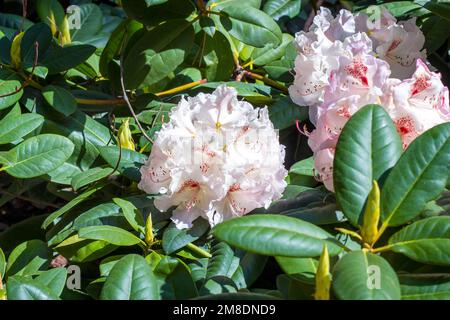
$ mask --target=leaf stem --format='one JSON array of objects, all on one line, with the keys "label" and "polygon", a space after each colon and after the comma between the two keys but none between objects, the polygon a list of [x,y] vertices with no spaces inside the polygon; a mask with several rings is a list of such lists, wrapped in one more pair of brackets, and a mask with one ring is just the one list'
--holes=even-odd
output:
[{"label": "leaf stem", "polygon": [[185,246],[188,248],[192,251],[196,253],[197,253],[203,257],[207,258],[211,258],[213,256],[210,253],[201,248],[197,246],[192,243],[189,243]]},{"label": "leaf stem", "polygon": [[177,93],[194,87],[196,86],[207,82],[207,79],[201,79],[201,80],[193,82],[180,86],[164,91],[154,94],[159,97]]},{"label": "leaf stem", "polygon": [[376,253],[383,252],[391,250],[392,246],[393,245],[385,245],[387,246],[378,247],[380,248],[375,248],[371,250],[373,252],[371,253]]},{"label": "leaf stem", "polygon": [[285,93],[288,93],[288,89],[283,85],[267,77],[245,70],[244,72],[245,76],[247,76],[253,79],[260,80],[266,84],[282,91]]}]

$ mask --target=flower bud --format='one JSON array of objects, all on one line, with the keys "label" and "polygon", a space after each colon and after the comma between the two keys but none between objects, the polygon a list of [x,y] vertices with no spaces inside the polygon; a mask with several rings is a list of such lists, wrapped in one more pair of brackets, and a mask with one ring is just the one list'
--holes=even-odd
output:
[{"label": "flower bud", "polygon": [[316,287],[314,297],[317,300],[329,300],[330,298],[331,275],[329,270],[330,266],[328,250],[325,244],[322,253],[320,257],[318,266],[316,274]]},{"label": "flower bud", "polygon": [[122,123],[122,124],[119,129],[118,133],[118,137],[120,144],[121,148],[129,149],[134,151],[135,150],[135,146],[129,126],[129,118]]},{"label": "flower bud", "polygon": [[369,194],[363,217],[363,223],[361,231],[361,235],[365,243],[372,245],[376,241],[378,233],[378,225],[380,217],[380,192],[378,184],[376,181],[373,181],[372,189]]},{"label": "flower bud", "polygon": [[10,51],[11,59],[12,66],[17,69],[20,68],[21,64],[21,51],[20,44],[21,46],[21,41],[24,35],[24,32],[22,32],[15,36],[13,40]]},{"label": "flower bud", "polygon": [[154,241],[153,227],[151,213],[149,213],[146,223],[145,228],[145,241],[148,246],[150,246]]},{"label": "flower bud", "polygon": [[69,24],[67,17],[68,16],[65,16],[62,22],[60,33],[60,44],[63,46],[72,42],[71,39]]}]

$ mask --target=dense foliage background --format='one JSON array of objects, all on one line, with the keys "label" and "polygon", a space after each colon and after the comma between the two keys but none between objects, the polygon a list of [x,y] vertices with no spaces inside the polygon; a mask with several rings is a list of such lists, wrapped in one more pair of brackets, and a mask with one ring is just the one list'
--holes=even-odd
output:
[{"label": "dense foliage background", "polygon": [[[216,297],[309,299],[320,298],[318,279],[325,281],[332,274],[332,299],[450,299],[450,236],[448,174],[450,155],[450,127],[446,124],[439,126],[417,139],[404,153],[397,147],[398,137],[389,117],[378,106],[368,106],[353,117],[342,134],[336,156],[341,165],[336,167],[342,189],[330,194],[314,177],[313,164],[306,137],[298,132],[296,123],[314,128],[308,120],[308,109],[294,104],[286,91],[293,79],[292,71],[296,53],[293,37],[296,32],[308,29],[317,8],[324,5],[336,12],[342,8],[370,13],[371,5],[384,6],[399,20],[417,16],[417,24],[425,34],[428,59],[442,75],[444,84],[450,84],[449,54],[450,6],[447,1],[366,1],[218,0],[202,1],[174,0],[70,1],[40,0],[36,1],[3,1],[0,8],[0,194],[0,297],[12,299],[186,299],[212,296]],[[270,119],[279,130],[280,142],[286,146],[285,166],[289,169],[288,186],[282,199],[273,203],[268,210],[258,209],[252,215],[220,224],[211,232],[207,222],[200,220],[189,230],[177,230],[166,213],[160,213],[153,205],[153,197],[138,190],[139,168],[148,158],[154,136],[182,96],[212,91],[223,82],[237,89],[239,96],[255,106],[268,106]],[[368,197],[382,207],[382,230],[375,249],[360,237],[361,221]],[[347,187],[358,179],[347,168],[356,165],[371,175],[360,179],[381,180],[380,173],[391,170],[381,187],[381,196],[370,190],[356,196]],[[370,275],[363,269],[366,264],[379,266],[383,288],[374,292],[365,285]],[[354,160],[345,150],[361,155],[378,154],[377,159]],[[377,145],[376,141],[394,141],[389,153]],[[67,265],[79,266],[80,270],[70,268],[68,280]],[[77,9],[80,14],[78,22],[73,14]],[[325,243],[330,257],[322,252]],[[72,277],[80,274],[81,282]]]}]

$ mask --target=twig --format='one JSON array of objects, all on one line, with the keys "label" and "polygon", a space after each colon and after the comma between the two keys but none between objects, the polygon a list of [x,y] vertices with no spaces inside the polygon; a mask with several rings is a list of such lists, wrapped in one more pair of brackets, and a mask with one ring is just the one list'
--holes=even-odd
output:
[{"label": "twig", "polygon": [[275,81],[261,75],[245,70],[243,72],[244,75],[254,79],[260,80],[266,84],[278,89],[284,92],[284,93],[288,93],[288,89],[283,85]]},{"label": "twig", "polygon": [[125,105],[126,103],[124,99],[87,99],[77,98],[76,101],[78,104],[91,105]]},{"label": "twig", "polygon": [[203,79],[198,81],[193,82],[171,89],[154,94],[159,97],[162,96],[168,95],[180,92],[194,87],[207,82],[207,79]]},{"label": "twig", "polygon": [[21,91],[33,81],[32,78],[34,74],[36,66],[37,66],[38,60],[39,47],[39,43],[37,41],[34,43],[35,53],[35,60],[34,58],[32,69],[30,74],[21,85],[20,87],[15,89],[15,91],[11,92],[6,94],[0,95],[0,98],[2,98],[14,95]]},{"label": "twig", "polygon": [[120,53],[121,51],[120,58],[120,82],[123,95],[123,98],[131,113],[138,127],[146,139],[152,143],[153,145],[154,141],[147,134],[143,128],[137,117],[129,100],[127,95],[125,86],[124,81],[124,70],[123,66],[124,50],[123,51],[125,42],[126,44],[127,37],[127,33],[125,33],[121,46]]}]

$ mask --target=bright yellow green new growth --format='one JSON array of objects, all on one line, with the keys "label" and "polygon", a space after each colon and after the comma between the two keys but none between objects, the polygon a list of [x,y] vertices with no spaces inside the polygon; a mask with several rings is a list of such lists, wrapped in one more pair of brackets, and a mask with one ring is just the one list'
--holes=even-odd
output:
[{"label": "bright yellow green new growth", "polygon": [[120,144],[121,147],[127,149],[135,151],[135,144],[133,140],[129,125],[129,118],[122,123],[122,124],[119,129],[118,133],[118,137]]},{"label": "bright yellow green new growth", "polygon": [[149,214],[146,222],[145,229],[145,241],[148,246],[150,246],[153,244],[154,240],[153,227],[152,222],[152,218],[150,212]]},{"label": "bright yellow green new growth", "polygon": [[373,181],[372,189],[369,194],[363,218],[363,223],[361,231],[361,235],[365,243],[372,245],[376,241],[378,233],[378,225],[380,217],[380,192],[378,184],[376,181]]},{"label": "bright yellow green new growth", "polygon": [[10,51],[11,59],[12,66],[16,69],[20,68],[21,64],[21,51],[20,44],[21,46],[21,41],[24,35],[24,32],[22,32],[15,36],[13,40]]},{"label": "bright yellow green new growth", "polygon": [[320,257],[315,279],[316,285],[314,297],[317,300],[330,300],[330,295],[331,277],[329,269],[330,269],[330,264],[328,250],[325,244],[322,253]]}]

